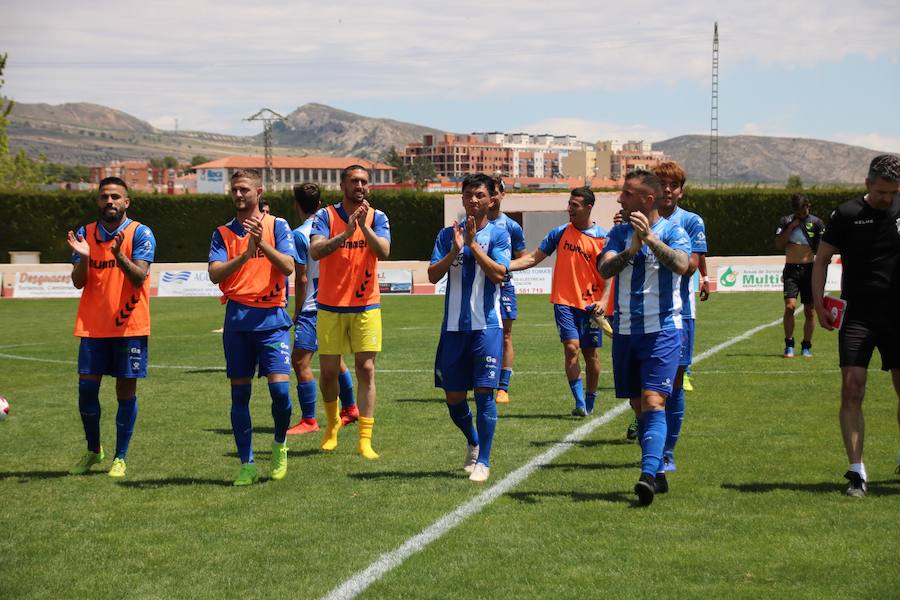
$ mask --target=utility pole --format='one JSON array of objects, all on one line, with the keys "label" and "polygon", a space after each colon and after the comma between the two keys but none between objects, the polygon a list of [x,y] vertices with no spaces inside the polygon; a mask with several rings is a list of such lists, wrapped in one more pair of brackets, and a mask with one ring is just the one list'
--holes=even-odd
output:
[{"label": "utility pole", "polygon": [[711,188],[718,189],[719,183],[719,178],[718,169],[719,163],[718,158],[718,85],[719,51],[718,26],[715,21],[712,54],[712,82],[711,105],[710,145],[709,162],[709,184]]},{"label": "utility pole", "polygon": [[244,120],[249,121],[263,121],[264,145],[264,157],[265,161],[264,176],[264,185],[269,186],[274,181],[272,146],[272,122],[283,122],[285,117],[268,108],[263,108],[259,112]]}]

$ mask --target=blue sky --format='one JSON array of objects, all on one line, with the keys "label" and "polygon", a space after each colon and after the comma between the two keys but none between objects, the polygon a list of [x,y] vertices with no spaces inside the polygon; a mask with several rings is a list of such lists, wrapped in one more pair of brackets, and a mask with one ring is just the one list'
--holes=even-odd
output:
[{"label": "blue sky", "polygon": [[85,5],[57,0],[35,0],[5,7],[0,30],[0,52],[10,53],[3,93],[21,102],[92,102],[120,109],[164,129],[180,128],[230,133],[256,133],[258,126],[241,121],[265,105],[284,114],[307,102],[319,102],[365,115],[397,119],[459,132],[494,130],[578,135],[581,139],[663,139],[677,135],[708,132],[710,111],[710,60],[713,23],[718,19],[720,31],[720,133],[809,137],[862,145],[878,150],[900,151],[900,10],[895,1],[763,1],[722,6],[720,2],[688,0],[668,5],[639,1],[627,5],[568,0],[500,2],[481,1],[357,2],[244,2],[218,0],[138,2],[101,0]]}]

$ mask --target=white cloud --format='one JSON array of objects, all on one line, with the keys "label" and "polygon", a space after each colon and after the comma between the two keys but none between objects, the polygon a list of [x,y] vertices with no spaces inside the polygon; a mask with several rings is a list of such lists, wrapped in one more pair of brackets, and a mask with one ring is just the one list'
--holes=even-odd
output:
[{"label": "white cloud", "polygon": [[305,101],[339,103],[353,99],[407,97],[458,99],[497,93],[530,94],[558,90],[624,90],[689,83],[708,85],[713,20],[720,23],[723,69],[742,63],[800,68],[856,55],[900,60],[900,13],[890,2],[823,0],[816,2],[773,0],[746,3],[694,0],[668,4],[639,0],[624,7],[580,0],[498,2],[426,0],[412,3],[390,0],[374,3],[344,2],[203,0],[183,1],[101,0],[87,5],[64,0],[11,3],[0,23],[0,35],[10,56],[4,91],[25,102],[94,101],[154,120],[176,113],[183,128],[234,131],[242,117],[264,105],[288,110]]},{"label": "white cloud", "polygon": [[859,135],[853,134],[840,134],[835,137],[835,141],[837,141],[878,151],[890,152],[900,154],[900,137],[886,135],[873,133]]},{"label": "white cloud", "polygon": [[602,140],[616,140],[620,141],[633,140],[641,140],[651,142],[659,141],[671,137],[667,132],[661,130],[649,128],[638,123],[630,124],[611,123],[574,118],[552,117],[518,127],[516,131],[535,134],[548,133],[559,135],[574,135],[581,141],[595,142]]}]

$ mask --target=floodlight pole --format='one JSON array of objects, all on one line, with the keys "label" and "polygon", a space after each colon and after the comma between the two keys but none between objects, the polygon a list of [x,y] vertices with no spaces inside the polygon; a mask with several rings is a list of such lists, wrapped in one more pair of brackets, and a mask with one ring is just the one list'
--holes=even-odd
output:
[{"label": "floodlight pole", "polygon": [[711,105],[710,145],[709,162],[709,184],[711,188],[718,189],[719,184],[718,161],[718,84],[719,58],[719,50],[718,25],[715,21],[712,54],[712,82]]}]

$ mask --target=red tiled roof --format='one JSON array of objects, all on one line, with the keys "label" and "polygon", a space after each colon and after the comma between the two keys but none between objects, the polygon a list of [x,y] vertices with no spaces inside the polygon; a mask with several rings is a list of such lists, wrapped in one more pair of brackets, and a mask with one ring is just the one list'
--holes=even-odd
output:
[{"label": "red tiled roof", "polygon": [[[356,157],[305,156],[298,157],[273,156],[273,168],[342,169],[355,164],[361,165],[370,169],[387,170],[395,170],[392,166]],[[250,168],[262,169],[265,165],[265,160],[263,156],[230,156],[194,166],[195,169]]]}]

